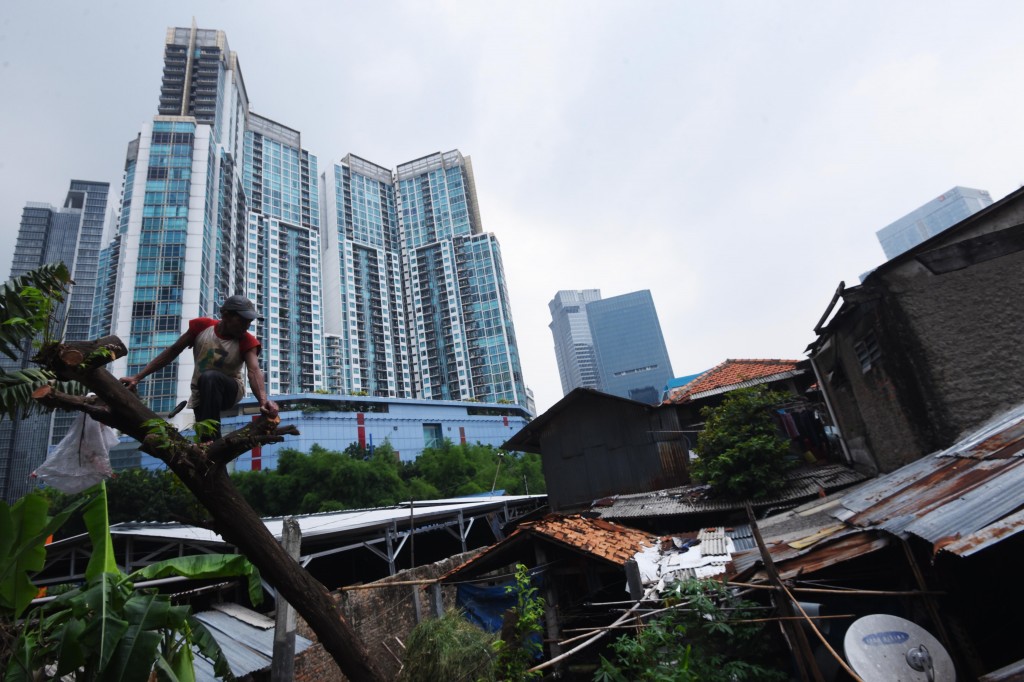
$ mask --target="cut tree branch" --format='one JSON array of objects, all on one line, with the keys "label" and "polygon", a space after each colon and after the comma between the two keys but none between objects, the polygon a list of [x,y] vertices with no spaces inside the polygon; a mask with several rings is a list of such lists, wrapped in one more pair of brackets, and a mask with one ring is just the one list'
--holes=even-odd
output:
[{"label": "cut tree branch", "polygon": [[238,431],[206,444],[197,444],[187,439],[167,422],[165,428],[152,428],[161,417],[146,406],[103,366],[115,357],[122,357],[128,350],[117,337],[106,337],[97,341],[48,345],[39,351],[35,361],[61,379],[78,381],[97,395],[102,405],[61,393],[51,387],[38,391],[37,400],[46,405],[85,412],[98,421],[139,440],[142,450],[165,462],[210,513],[219,534],[228,542],[236,546],[259,570],[261,574],[303,617],[346,676],[355,682],[384,680],[355,631],[339,612],[327,589],[299,565],[282,547],[235,487],[227,473],[226,464],[255,445],[281,441],[285,435],[298,433],[294,426],[281,427],[277,421],[264,417]]}]

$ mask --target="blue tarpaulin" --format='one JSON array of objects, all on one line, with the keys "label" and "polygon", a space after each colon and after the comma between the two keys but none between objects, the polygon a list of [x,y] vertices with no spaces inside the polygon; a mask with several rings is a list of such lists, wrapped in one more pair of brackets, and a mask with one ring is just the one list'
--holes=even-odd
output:
[{"label": "blue tarpaulin", "polygon": [[[456,604],[465,611],[466,619],[489,632],[497,632],[501,629],[503,614],[508,610],[516,606],[517,600],[514,588],[511,592],[507,588],[516,586],[513,579],[496,585],[488,586],[470,583],[458,584],[456,592]],[[542,571],[535,569],[530,571],[531,586],[541,589],[544,579]]]},{"label": "blue tarpaulin", "polygon": [[516,597],[514,592],[507,592],[506,587],[515,584],[511,581],[500,585],[488,586],[469,584],[458,584],[457,589],[456,604],[465,611],[466,619],[489,632],[496,632],[500,630],[504,612],[516,605]]}]

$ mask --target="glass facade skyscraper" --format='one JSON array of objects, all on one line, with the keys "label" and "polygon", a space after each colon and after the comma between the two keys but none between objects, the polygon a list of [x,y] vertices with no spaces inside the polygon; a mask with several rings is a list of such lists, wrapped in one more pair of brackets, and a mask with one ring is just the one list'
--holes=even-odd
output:
[{"label": "glass facade skyscraper", "polygon": [[[158,117],[146,124],[136,141],[129,145],[120,219],[121,229],[117,279],[112,316],[112,332],[128,342],[129,356],[113,364],[114,373],[135,374],[181,334],[186,319],[216,315],[219,303],[232,294],[245,291],[248,206],[243,188],[241,163],[248,103],[236,56],[228,48],[225,35],[220,31],[193,28],[168,29]],[[193,363],[191,354],[184,354],[139,385],[140,396],[157,412],[166,412],[188,395]]]},{"label": "glass facade skyscraper", "polygon": [[556,357],[563,394],[566,395],[575,388],[582,387],[600,389],[600,380],[595,352],[587,315],[587,304],[601,299],[600,290],[596,289],[587,290],[566,290],[558,291],[548,305],[552,320],[549,326],[553,335]]},{"label": "glass facade skyscraper", "polygon": [[[101,249],[102,231],[83,237],[75,278],[90,288],[89,295],[77,291],[68,330],[80,338],[118,335],[130,352],[109,367],[118,376],[135,374],[178,338],[192,317],[217,316],[220,303],[240,292],[254,301],[261,317],[251,328],[264,346],[260,358],[270,395],[322,391],[390,397],[528,403],[512,321],[499,243],[482,228],[470,159],[457,150],[429,155],[390,170],[350,154],[321,173],[316,156],[303,147],[299,131],[251,111],[237,55],[230,50],[224,32],[193,27],[167,29],[157,113],[128,144],[118,213],[112,240]],[[185,353],[138,385],[141,398],[157,413],[166,413],[189,395],[194,359]],[[80,206],[86,224],[97,222],[92,205]],[[194,415],[187,409],[173,421],[187,426]]]},{"label": "glass facade skyscraper", "polygon": [[664,386],[674,376],[652,296],[648,289],[587,303],[587,314],[598,364],[601,388],[603,392],[650,404],[659,403]]},{"label": "glass facade skyscraper", "polygon": [[499,246],[493,235],[483,232],[470,158],[456,150],[445,153],[436,153],[398,166],[395,175],[398,187],[397,203],[402,239],[403,276],[412,360],[415,397],[456,400],[474,399],[490,402],[504,401],[526,405],[526,397]]},{"label": "glass facade skyscraper", "polygon": [[[69,341],[90,339],[93,303],[109,188],[108,183],[72,180],[63,207],[59,208],[46,204],[30,203],[24,208],[10,274],[13,278],[45,264],[61,261],[67,265],[75,284],[54,317],[63,323],[53,332]],[[61,411],[21,419],[0,421],[0,492],[5,500],[12,501],[26,493],[32,486],[29,475],[45,458],[49,446],[62,438],[76,415]],[[27,343],[20,358],[15,361],[3,355],[0,364],[6,371],[33,366],[30,360],[34,350],[31,343]]]},{"label": "glass facade skyscraper", "polygon": [[670,362],[651,293],[648,289],[602,300],[599,289],[558,291],[548,306],[553,319],[550,325],[554,339],[556,354],[564,395],[579,387],[593,388],[614,395],[650,404],[658,403],[664,387],[673,376]]},{"label": "glass facade skyscraper", "polygon": [[897,256],[970,216],[993,203],[990,194],[986,191],[957,186],[875,233],[888,260]]}]

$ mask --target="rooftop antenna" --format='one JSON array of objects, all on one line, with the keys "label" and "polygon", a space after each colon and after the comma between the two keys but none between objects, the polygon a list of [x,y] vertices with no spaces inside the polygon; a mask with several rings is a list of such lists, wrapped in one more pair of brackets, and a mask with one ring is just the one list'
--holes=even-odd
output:
[{"label": "rooftop antenna", "polygon": [[849,628],[844,639],[844,647],[846,658],[853,670],[866,682],[890,682],[897,680],[904,682],[955,682],[956,676],[952,659],[937,639],[926,630],[912,622],[899,617],[886,614],[873,614],[858,619]]}]

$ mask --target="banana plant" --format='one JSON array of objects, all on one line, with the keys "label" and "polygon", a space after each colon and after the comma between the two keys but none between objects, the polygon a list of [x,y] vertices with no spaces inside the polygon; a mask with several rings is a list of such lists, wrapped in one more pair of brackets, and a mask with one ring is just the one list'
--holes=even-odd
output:
[{"label": "banana plant", "polygon": [[[173,606],[169,596],[134,588],[137,581],[177,575],[192,579],[245,576],[251,601],[258,604],[263,595],[258,570],[240,555],[207,555],[182,557],[156,563],[127,575],[117,567],[110,538],[105,485],[101,483],[84,503],[83,515],[93,548],[83,584],[26,613],[12,655],[6,667],[6,681],[18,682],[34,680],[37,671],[46,670],[49,676],[85,681],[146,682],[155,673],[157,679],[172,682],[195,682],[194,657],[197,651],[214,663],[215,673],[223,679],[233,679],[227,661],[210,632],[192,615],[189,606]],[[13,569],[11,575],[23,576]]]}]

